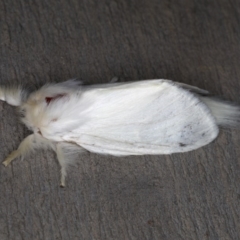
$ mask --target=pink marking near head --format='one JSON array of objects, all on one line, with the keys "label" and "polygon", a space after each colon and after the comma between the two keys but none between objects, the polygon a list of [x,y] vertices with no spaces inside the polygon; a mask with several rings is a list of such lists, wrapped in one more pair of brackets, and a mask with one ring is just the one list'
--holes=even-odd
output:
[{"label": "pink marking near head", "polygon": [[45,100],[48,106],[50,103],[51,102],[58,99],[63,97],[67,95],[65,94],[59,94],[53,97],[45,97]]}]

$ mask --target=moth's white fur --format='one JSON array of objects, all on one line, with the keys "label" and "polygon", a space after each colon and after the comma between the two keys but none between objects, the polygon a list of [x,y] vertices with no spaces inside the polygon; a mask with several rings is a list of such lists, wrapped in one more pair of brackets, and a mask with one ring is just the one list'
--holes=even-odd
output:
[{"label": "moth's white fur", "polygon": [[219,130],[217,125],[234,126],[238,124],[240,117],[240,107],[206,96],[208,92],[199,88],[180,83],[175,83],[168,80],[153,80],[125,83],[112,83],[99,85],[83,86],[80,81],[70,80],[65,82],[56,84],[49,84],[28,95],[20,88],[0,88],[0,99],[12,105],[19,107],[23,115],[22,120],[33,133],[24,139],[17,150],[11,153],[4,162],[5,167],[14,159],[20,156],[24,157],[29,152],[39,148],[49,148],[55,151],[61,167],[61,185],[65,186],[65,181],[67,166],[73,162],[74,153],[82,151],[86,149],[92,152],[118,156],[152,154],[168,154],[193,150],[208,144],[216,138]]}]

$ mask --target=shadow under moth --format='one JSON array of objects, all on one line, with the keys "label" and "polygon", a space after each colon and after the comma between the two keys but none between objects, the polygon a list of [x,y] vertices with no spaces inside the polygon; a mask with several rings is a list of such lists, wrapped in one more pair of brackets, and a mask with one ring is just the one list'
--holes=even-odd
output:
[{"label": "shadow under moth", "polygon": [[72,153],[87,150],[91,152],[116,156],[166,154],[190,151],[201,147],[211,142],[217,137],[219,130],[219,125],[233,127],[239,124],[240,114],[240,107],[230,103],[209,96],[207,91],[185,84],[160,79],[158,80],[149,80],[125,83],[113,83],[85,86],[80,81],[74,80],[53,84],[48,84],[29,94],[23,88],[0,88],[0,99],[11,105],[18,107],[22,116],[21,120],[33,133],[25,138],[20,144],[17,150],[13,151],[3,163],[6,167],[17,157],[25,157],[28,153],[40,148],[49,148],[55,151],[61,167],[61,186],[65,186],[65,180],[67,168],[73,161]]}]

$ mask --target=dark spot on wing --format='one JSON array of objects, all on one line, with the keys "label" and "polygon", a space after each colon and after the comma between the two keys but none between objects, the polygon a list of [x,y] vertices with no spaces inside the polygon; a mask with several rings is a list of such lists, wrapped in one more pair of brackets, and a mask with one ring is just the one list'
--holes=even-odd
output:
[{"label": "dark spot on wing", "polygon": [[187,146],[187,145],[183,143],[179,143],[180,148],[181,147],[183,147]]}]

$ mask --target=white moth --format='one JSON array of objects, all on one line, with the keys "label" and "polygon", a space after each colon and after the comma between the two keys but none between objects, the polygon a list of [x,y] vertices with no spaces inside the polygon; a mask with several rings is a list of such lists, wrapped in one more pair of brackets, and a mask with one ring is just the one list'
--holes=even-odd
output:
[{"label": "white moth", "polygon": [[20,156],[24,157],[28,153],[40,147],[48,147],[55,151],[61,167],[61,186],[65,186],[66,168],[72,161],[72,153],[84,149],[96,153],[118,156],[153,154],[167,154],[190,151],[201,147],[211,142],[217,137],[219,130],[218,125],[231,126],[237,125],[240,118],[240,108],[230,103],[215,99],[207,95],[207,91],[188,85],[160,79],[161,80],[150,80],[126,83],[112,83],[100,85],[84,86],[79,81],[71,80],[61,83],[46,85],[29,95],[22,88],[0,88],[0,99],[14,106],[18,106],[23,116],[22,120],[33,133],[25,138],[16,150],[7,157],[3,163],[6,167],[14,159]]}]

